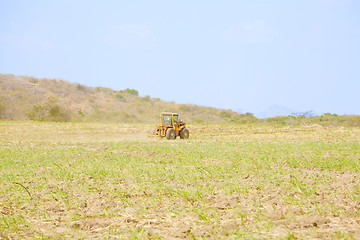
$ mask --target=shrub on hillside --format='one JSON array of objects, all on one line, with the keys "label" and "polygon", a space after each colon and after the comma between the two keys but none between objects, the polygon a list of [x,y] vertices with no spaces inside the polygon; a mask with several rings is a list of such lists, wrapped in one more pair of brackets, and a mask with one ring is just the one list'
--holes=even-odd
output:
[{"label": "shrub on hillside", "polygon": [[33,84],[39,83],[37,82],[40,81],[36,78],[32,78],[28,81]]},{"label": "shrub on hillside", "polygon": [[95,92],[106,92],[104,93],[111,91],[111,89],[103,87],[96,87],[95,90]]},{"label": "shrub on hillside", "polygon": [[62,122],[66,122],[70,120],[71,118],[71,114],[68,110],[61,106],[56,104],[57,105],[53,105],[49,110],[49,114],[45,120],[48,121]]},{"label": "shrub on hillside", "polygon": [[30,120],[37,121],[49,121],[62,122],[66,122],[70,120],[72,115],[71,112],[64,107],[61,106],[61,103],[58,103],[56,99],[50,99],[44,104],[37,104],[33,105],[32,109],[27,113],[27,115]]},{"label": "shrub on hillside", "polygon": [[265,121],[270,123],[277,124],[284,126],[292,125],[296,124],[296,117],[291,115],[289,116],[278,116],[266,119],[265,120]]},{"label": "shrub on hillside", "polygon": [[151,101],[151,97],[147,95],[145,96],[142,98],[141,97],[141,101],[146,102],[150,102]]},{"label": "shrub on hillside", "polygon": [[347,121],[348,125],[348,126],[355,127],[360,127],[360,116],[353,115],[350,115],[346,116],[345,120]]},{"label": "shrub on hillside", "polygon": [[0,101],[0,119],[4,118],[4,117],[6,110],[5,105],[3,101]]},{"label": "shrub on hillside", "polygon": [[79,84],[77,84],[76,87],[77,90],[80,91],[84,91],[86,88],[86,86]]},{"label": "shrub on hillside", "polygon": [[126,100],[124,96],[121,94],[119,93],[114,96],[121,102],[126,102]]},{"label": "shrub on hillside", "polygon": [[138,91],[134,89],[129,89],[129,88],[123,91],[132,95],[137,96],[139,95]]},{"label": "shrub on hillside", "polygon": [[37,121],[44,121],[44,120],[47,115],[47,111],[44,105],[43,105],[35,104],[37,105],[33,105],[32,109],[29,111],[28,111],[27,115],[30,120]]},{"label": "shrub on hillside", "polygon": [[226,119],[230,119],[231,115],[229,111],[225,110],[222,110],[219,115],[220,115],[221,118]]}]

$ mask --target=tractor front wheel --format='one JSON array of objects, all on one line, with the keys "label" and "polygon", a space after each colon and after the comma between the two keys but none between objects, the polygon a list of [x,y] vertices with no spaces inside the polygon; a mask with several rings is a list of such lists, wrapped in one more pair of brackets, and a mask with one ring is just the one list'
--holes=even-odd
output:
[{"label": "tractor front wheel", "polygon": [[168,128],[166,132],[166,137],[168,140],[172,140],[176,138],[175,130],[172,128]]},{"label": "tractor front wheel", "polygon": [[180,133],[180,138],[183,139],[188,139],[189,137],[189,132],[187,128],[185,128],[181,130]]}]

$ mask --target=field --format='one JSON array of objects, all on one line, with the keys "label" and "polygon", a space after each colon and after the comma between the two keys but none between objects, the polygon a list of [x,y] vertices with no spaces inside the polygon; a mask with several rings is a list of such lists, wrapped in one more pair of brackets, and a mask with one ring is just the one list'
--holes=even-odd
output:
[{"label": "field", "polygon": [[285,127],[250,125],[189,125],[190,139],[169,141],[165,139],[150,137],[153,126],[146,124],[77,123],[0,122],[0,238],[18,239],[29,238],[62,239],[66,238],[135,239],[334,239],[360,239],[360,129],[336,127],[328,128],[317,126]]}]

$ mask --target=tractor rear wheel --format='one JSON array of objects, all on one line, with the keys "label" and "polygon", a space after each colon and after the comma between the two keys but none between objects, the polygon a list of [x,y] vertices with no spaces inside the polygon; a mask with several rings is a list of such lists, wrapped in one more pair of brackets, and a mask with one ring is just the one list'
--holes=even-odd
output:
[{"label": "tractor rear wheel", "polygon": [[166,132],[166,137],[168,140],[172,140],[176,138],[175,130],[172,128],[168,128]]},{"label": "tractor rear wheel", "polygon": [[189,132],[187,128],[185,128],[181,130],[180,133],[180,138],[183,139],[188,139],[189,137]]}]

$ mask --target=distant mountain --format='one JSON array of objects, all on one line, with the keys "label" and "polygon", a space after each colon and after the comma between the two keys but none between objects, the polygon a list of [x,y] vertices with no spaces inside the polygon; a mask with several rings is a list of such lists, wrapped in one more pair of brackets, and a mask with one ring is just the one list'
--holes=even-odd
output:
[{"label": "distant mountain", "polygon": [[288,116],[292,114],[297,112],[296,110],[283,106],[275,104],[274,104],[270,106],[270,107],[263,111],[258,113],[255,113],[255,116],[259,118],[270,118],[278,116]]},{"label": "distant mountain", "polygon": [[245,114],[240,114],[231,110],[219,109],[189,104],[177,104],[173,102],[167,102],[157,98],[153,98],[149,96],[139,96],[138,91],[132,89],[128,89],[117,91],[109,88],[99,87],[91,87],[58,79],[38,79],[34,77],[24,76],[17,76],[10,74],[0,74],[0,119],[15,120],[58,121],[94,121],[129,122],[145,122],[158,123],[160,112],[176,112],[180,113],[185,121],[196,123],[206,123],[245,122],[254,118]]}]

